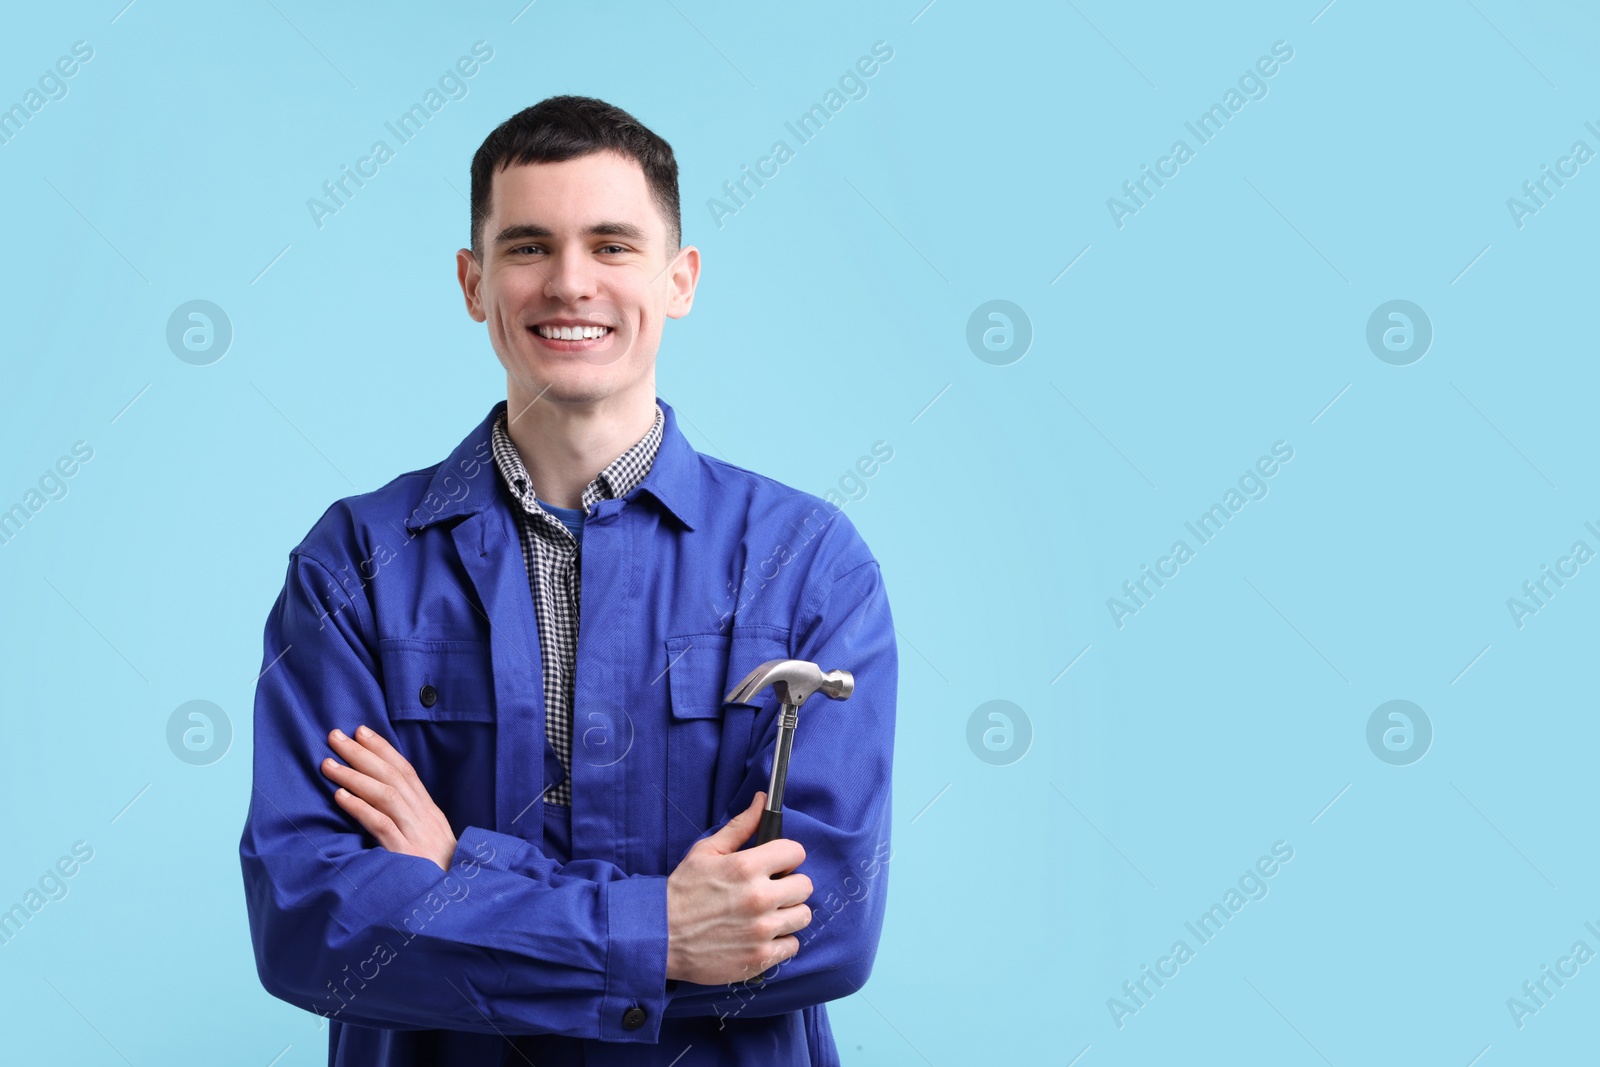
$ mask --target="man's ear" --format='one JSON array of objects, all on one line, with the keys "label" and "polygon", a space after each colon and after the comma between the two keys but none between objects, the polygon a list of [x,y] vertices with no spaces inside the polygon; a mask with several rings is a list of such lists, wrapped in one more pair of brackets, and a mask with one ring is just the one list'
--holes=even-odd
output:
[{"label": "man's ear", "polygon": [[667,317],[676,319],[684,317],[690,311],[700,271],[700,259],[698,249],[693,246],[684,246],[676,254],[667,271],[668,295],[664,312]]},{"label": "man's ear", "polygon": [[484,322],[486,318],[479,295],[482,278],[482,268],[470,249],[462,248],[457,251],[457,271],[468,313],[475,321]]}]

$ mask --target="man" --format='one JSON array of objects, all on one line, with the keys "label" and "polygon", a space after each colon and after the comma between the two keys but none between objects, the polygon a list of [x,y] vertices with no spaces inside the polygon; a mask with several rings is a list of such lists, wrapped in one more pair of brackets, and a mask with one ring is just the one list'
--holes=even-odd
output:
[{"label": "man", "polygon": [[[286,582],[269,615],[255,705],[254,788],[240,849],[257,970],[270,994],[330,1019],[330,1065],[838,1064],[824,1003],[859,989],[871,972],[886,902],[897,652],[881,570],[851,522],[820,498],[695,451],[655,389],[654,365],[664,320],[688,314],[699,272],[699,250],[681,245],[676,164],[670,146],[627,114],[596,99],[555,96],[510,118],[488,137],[472,160],[472,246],[456,254],[468,314],[483,323],[507,376],[507,395],[443,462],[332,505],[290,555]],[[813,697],[800,714],[783,802],[785,837],[749,848],[771,771],[780,704],[770,688],[743,704],[723,700],[754,666],[786,657],[853,672],[856,690],[844,704]],[[751,402],[743,413],[753,434],[795,429],[826,387],[794,391],[775,373],[774,403]]]}]

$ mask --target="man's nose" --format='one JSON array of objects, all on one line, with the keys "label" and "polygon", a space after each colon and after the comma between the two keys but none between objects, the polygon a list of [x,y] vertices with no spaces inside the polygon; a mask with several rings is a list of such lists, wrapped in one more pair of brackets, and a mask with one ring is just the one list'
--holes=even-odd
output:
[{"label": "man's nose", "polygon": [[581,254],[565,252],[552,257],[546,267],[545,296],[565,304],[574,304],[580,299],[593,296],[595,289],[595,277],[592,264]]}]

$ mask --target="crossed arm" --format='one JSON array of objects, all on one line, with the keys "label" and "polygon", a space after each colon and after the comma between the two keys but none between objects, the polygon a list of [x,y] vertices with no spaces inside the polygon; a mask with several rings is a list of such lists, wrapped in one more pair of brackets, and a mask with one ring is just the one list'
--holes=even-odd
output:
[{"label": "crossed arm", "polygon": [[[756,828],[766,794],[758,790],[748,808],[713,835],[698,842],[667,882],[668,942],[666,978],[705,984],[719,984],[748,978],[794,956],[802,945],[796,934],[811,923],[813,883],[807,875],[793,872],[806,857],[799,842],[780,838],[734,857]],[[383,736],[361,724],[352,739],[337,728],[328,734],[329,743],[348,765],[328,756],[319,766],[323,774],[339,785],[335,800],[388,851],[429,859],[447,872],[458,843],[442,810],[435,804],[410,762]]]},{"label": "crossed arm", "polygon": [[[882,585],[870,563],[826,586],[803,613],[795,654],[851,666],[879,683],[862,692],[874,743],[831,748],[827,775],[790,774],[786,810],[793,837],[741,849],[757,826],[766,771],[753,763],[733,795],[755,797],[744,813],[724,812],[725,826],[695,843],[669,876],[633,875],[593,858],[560,864],[527,841],[478,826],[463,827],[460,841],[395,741],[384,741],[383,693],[366,602],[345,596],[327,565],[295,552],[283,591],[269,616],[255,706],[254,789],[239,848],[258,970],[267,991],[291,1003],[364,1026],[562,1034],[608,1041],[654,1042],[663,1016],[725,1015],[732,999],[747,1017],[776,1014],[848,994],[866,981],[882,918],[886,879],[872,874],[871,839],[886,835],[888,766],[896,661]],[[776,950],[785,963],[756,994],[717,988],[770,967]],[[836,886],[857,867],[871,866],[861,899],[842,909]],[[651,1009],[646,1026],[630,1031],[620,1023],[625,1010],[639,1003]],[[400,946],[404,963],[361,958],[376,946]],[[811,922],[812,880],[796,871],[806,855],[823,908]],[[467,853],[478,857],[481,868],[461,869]],[[449,975],[466,978],[452,991],[443,979]],[[329,731],[335,721],[359,738]],[[734,947],[753,946],[745,960]]]},{"label": "crossed arm", "polygon": [[447,872],[458,842],[443,811],[432,800],[410,762],[381,735],[361,724],[352,739],[337,728],[327,735],[331,747],[348,765],[330,757],[323,760],[320,769],[325,776],[340,786],[334,800],[389,851],[429,859]]}]

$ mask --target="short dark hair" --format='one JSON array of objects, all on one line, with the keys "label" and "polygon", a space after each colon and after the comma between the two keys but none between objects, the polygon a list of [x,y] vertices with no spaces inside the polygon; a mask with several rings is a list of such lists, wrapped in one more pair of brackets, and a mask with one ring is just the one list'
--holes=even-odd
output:
[{"label": "short dark hair", "polygon": [[562,95],[550,97],[515,114],[492,131],[475,153],[471,166],[471,248],[475,257],[482,261],[481,230],[490,212],[492,175],[513,165],[563,161],[603,151],[612,151],[636,162],[643,171],[649,190],[666,225],[669,256],[677,251],[681,242],[681,218],[677,165],[671,145],[622,109],[592,97]]}]

